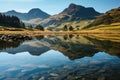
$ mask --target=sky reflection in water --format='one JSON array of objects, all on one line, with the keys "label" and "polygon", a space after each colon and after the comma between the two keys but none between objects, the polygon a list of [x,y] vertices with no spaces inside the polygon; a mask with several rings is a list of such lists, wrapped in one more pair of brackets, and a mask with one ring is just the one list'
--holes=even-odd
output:
[{"label": "sky reflection in water", "polygon": [[[48,38],[43,38],[43,39],[39,41],[36,39],[32,41],[28,41],[23,43],[17,47],[15,48],[9,48],[5,49],[0,52],[0,80],[44,80],[118,80],[120,79],[119,74],[120,76],[120,60],[119,56],[115,55],[112,55],[107,53],[99,51],[100,48],[94,47],[93,44],[88,41],[84,42],[84,44],[79,42],[70,42],[62,41],[59,39],[52,37],[53,38],[46,39]],[[82,54],[79,50],[75,49],[72,48],[74,47],[78,47],[78,49],[83,50],[79,48],[81,48],[81,46],[85,48],[85,47],[89,48],[88,47],[92,50],[89,54],[87,52],[90,50],[84,49],[83,51],[87,54]],[[30,53],[34,48],[38,48],[34,50],[38,50],[36,53]],[[39,50],[41,50],[45,48],[48,48],[46,49],[39,53]],[[23,52],[14,53],[18,50],[22,51]],[[28,47],[29,52],[23,50],[27,49]],[[67,45],[62,45],[62,43],[60,42],[62,42]],[[32,46],[28,43],[30,43],[34,46]],[[22,46],[27,46],[27,48],[26,48]],[[108,48],[111,50],[114,48]],[[98,40],[96,43],[101,41]],[[73,47],[70,45],[74,45]],[[118,51],[116,50],[117,52],[115,53],[118,53]],[[56,44],[59,43],[59,45]],[[69,43],[69,45],[66,44]],[[57,48],[54,47],[58,46],[57,47]],[[61,51],[62,49],[63,51],[63,52]],[[92,40],[94,39],[89,39]],[[85,44],[88,43],[90,44]],[[59,51],[56,50],[58,49]],[[13,55],[12,53],[13,50]],[[68,50],[67,48],[68,46]]]}]

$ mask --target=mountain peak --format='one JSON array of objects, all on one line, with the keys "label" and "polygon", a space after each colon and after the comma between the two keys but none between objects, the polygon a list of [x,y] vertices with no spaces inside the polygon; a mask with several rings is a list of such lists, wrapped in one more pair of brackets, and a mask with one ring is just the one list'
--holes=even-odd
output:
[{"label": "mountain peak", "polygon": [[8,11],[7,13],[18,13],[14,10],[10,10],[12,11]]},{"label": "mountain peak", "polygon": [[35,8],[31,9],[28,13],[28,15],[32,17],[33,18],[43,18],[44,19],[49,17],[50,15],[44,12],[38,8]]},{"label": "mountain peak", "polygon": [[11,10],[10,12],[17,12],[15,10]]},{"label": "mountain peak", "polygon": [[68,8],[72,9],[80,7],[78,8],[86,8],[84,7],[83,6],[72,3],[71,3]]},{"label": "mountain peak", "polygon": [[38,18],[44,19],[49,17],[50,15],[46,13],[38,8],[34,8],[32,9],[27,13],[23,13],[17,12],[14,10],[9,11],[5,13],[7,15],[16,16],[22,20],[28,20]]},{"label": "mountain peak", "polygon": [[62,24],[62,23],[69,22],[77,21],[86,20],[92,20],[96,18],[96,16],[99,16],[101,14],[99,12],[95,11],[95,9],[91,7],[86,7],[72,3],[60,13],[52,16],[48,19],[40,23],[44,26],[49,26],[53,25],[58,26]]},{"label": "mountain peak", "polygon": [[89,28],[93,26],[96,26],[104,24],[104,25],[108,24],[107,25],[114,23],[120,22],[120,7],[116,8],[110,10],[103,14],[98,17],[96,17],[98,18],[94,20],[90,25],[86,26],[86,28]]},{"label": "mountain peak", "polygon": [[36,12],[40,12],[42,11],[38,8],[35,8],[31,9],[28,13]]},{"label": "mountain peak", "polygon": [[68,6],[71,7],[78,6],[76,4],[72,3]]},{"label": "mountain peak", "polygon": [[70,16],[77,17],[81,17],[81,19],[83,19],[87,18],[88,20],[88,16],[91,20],[92,19],[94,15],[94,17],[101,14],[99,13],[98,12],[93,9],[95,8],[89,7],[88,8],[80,5],[77,5],[73,3],[71,3],[68,8],[64,9],[63,12],[59,13],[61,14],[72,15]]}]

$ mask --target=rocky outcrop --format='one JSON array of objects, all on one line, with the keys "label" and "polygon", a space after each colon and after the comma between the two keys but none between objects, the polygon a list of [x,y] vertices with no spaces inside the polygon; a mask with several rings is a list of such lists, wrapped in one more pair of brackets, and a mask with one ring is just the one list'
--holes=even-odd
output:
[{"label": "rocky outcrop", "polygon": [[28,36],[19,34],[7,34],[9,35],[5,34],[0,34],[0,41],[10,42],[19,41],[27,40],[31,40],[32,38]]}]

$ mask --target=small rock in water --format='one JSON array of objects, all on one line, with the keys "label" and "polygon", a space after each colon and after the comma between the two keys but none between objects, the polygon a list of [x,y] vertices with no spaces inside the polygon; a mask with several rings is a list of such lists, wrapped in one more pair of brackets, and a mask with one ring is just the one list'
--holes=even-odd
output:
[{"label": "small rock in water", "polygon": [[56,77],[59,75],[55,73],[50,73],[51,76]]},{"label": "small rock in water", "polygon": [[13,42],[13,40],[11,39],[9,39],[8,42]]},{"label": "small rock in water", "polygon": [[45,80],[45,77],[42,77],[38,80]]},{"label": "small rock in water", "polygon": [[0,35],[0,41],[4,41],[7,42],[5,41],[11,42],[16,41],[27,40],[31,40],[32,38],[28,36],[17,34],[11,34],[5,35],[7,34],[4,34]]}]

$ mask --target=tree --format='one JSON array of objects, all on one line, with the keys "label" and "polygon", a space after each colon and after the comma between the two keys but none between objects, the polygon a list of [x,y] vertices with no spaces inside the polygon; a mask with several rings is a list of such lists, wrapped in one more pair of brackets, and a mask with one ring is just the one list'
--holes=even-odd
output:
[{"label": "tree", "polygon": [[76,26],[76,29],[79,30],[79,26]]},{"label": "tree", "polygon": [[10,16],[6,15],[0,13],[0,24],[1,26],[12,27],[17,28],[21,28],[25,27],[24,23],[20,21],[18,17],[14,16]]},{"label": "tree", "polygon": [[40,25],[36,25],[35,28],[36,29],[44,31],[44,28],[39,24]]},{"label": "tree", "polygon": [[70,31],[73,31],[74,28],[71,26],[69,28]]},{"label": "tree", "polygon": [[68,30],[67,25],[64,25],[64,30],[67,31]]},{"label": "tree", "polygon": [[25,25],[21,20],[20,25],[22,28],[25,28]]},{"label": "tree", "polygon": [[33,26],[32,25],[29,25],[28,24],[27,29],[32,30],[33,28]]}]

